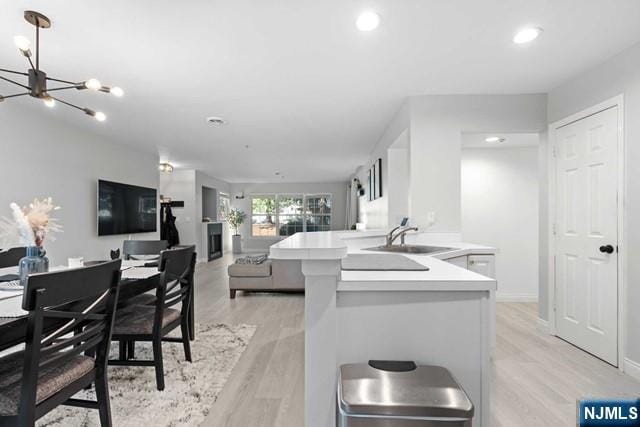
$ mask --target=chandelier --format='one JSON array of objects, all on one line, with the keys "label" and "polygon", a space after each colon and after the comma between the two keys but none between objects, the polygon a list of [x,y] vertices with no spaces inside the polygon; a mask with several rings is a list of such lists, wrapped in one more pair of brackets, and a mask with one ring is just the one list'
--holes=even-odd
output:
[{"label": "chandelier", "polygon": [[[124,93],[121,88],[104,86],[97,79],[93,78],[81,82],[77,82],[49,77],[40,67],[39,55],[40,47],[40,28],[45,29],[51,26],[51,20],[40,13],[33,11],[24,11],[24,20],[36,27],[35,64],[32,59],[32,54],[29,40],[23,36],[15,36],[14,41],[17,47],[24,57],[28,60],[30,67],[27,72],[16,71],[0,68],[0,79],[27,91],[8,95],[0,95],[0,102],[10,99],[27,95],[42,100],[47,107],[54,107],[57,102],[79,110],[101,122],[107,119],[103,112],[77,106],[51,94],[60,91],[73,89],[80,90],[90,90],[113,94],[114,96],[121,97]],[[8,75],[19,75],[27,78],[27,85],[6,76]],[[54,83],[58,87],[48,87],[49,83]]]}]

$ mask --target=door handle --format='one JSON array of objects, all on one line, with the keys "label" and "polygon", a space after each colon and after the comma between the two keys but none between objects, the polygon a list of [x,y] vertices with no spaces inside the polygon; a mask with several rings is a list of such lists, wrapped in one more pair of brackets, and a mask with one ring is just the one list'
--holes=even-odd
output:
[{"label": "door handle", "polygon": [[611,245],[604,245],[599,247],[600,252],[610,254],[614,252],[614,247]]}]

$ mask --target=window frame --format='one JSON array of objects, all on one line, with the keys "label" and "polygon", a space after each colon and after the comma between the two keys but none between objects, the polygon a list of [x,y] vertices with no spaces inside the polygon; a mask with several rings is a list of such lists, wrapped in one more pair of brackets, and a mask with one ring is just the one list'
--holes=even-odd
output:
[{"label": "window frame", "polygon": [[[279,235],[281,225],[280,216],[281,216],[279,202],[281,198],[302,198],[302,213],[299,215],[302,219],[303,232],[307,232],[307,222],[308,217],[328,217],[329,221],[328,230],[322,231],[330,231],[333,224],[333,193],[307,193],[288,192],[284,193],[255,193],[249,195],[250,205],[250,214],[249,216],[251,228],[251,232],[250,237],[254,239],[261,239],[282,240],[292,235]],[[253,209],[253,200],[257,198],[274,198],[275,203],[274,210],[275,226],[276,234],[272,236],[254,235],[253,230],[253,220],[254,216],[264,216],[264,214],[254,214]],[[331,211],[327,214],[306,214],[307,198],[316,198],[318,197],[324,197],[331,200]],[[291,217],[297,215],[291,214],[282,214],[283,217]]]}]

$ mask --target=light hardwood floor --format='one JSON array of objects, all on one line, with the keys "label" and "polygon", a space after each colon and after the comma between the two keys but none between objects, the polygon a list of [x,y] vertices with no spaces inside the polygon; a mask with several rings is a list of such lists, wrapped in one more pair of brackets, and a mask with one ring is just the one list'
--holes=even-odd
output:
[{"label": "light hardwood floor", "polygon": [[[247,294],[240,292],[235,300],[229,300],[226,267],[234,259],[228,254],[224,258],[198,266],[196,277],[197,290],[196,317],[199,322],[221,322],[233,324],[252,324],[258,327],[256,333],[202,426],[279,426],[303,427],[304,396],[304,296],[296,294]],[[536,331],[537,308],[533,303],[499,303],[497,311],[497,348],[494,356],[492,394],[492,427],[575,426],[576,400],[586,396],[625,396],[636,397],[640,395],[640,383],[622,374],[615,368],[559,339]]]}]

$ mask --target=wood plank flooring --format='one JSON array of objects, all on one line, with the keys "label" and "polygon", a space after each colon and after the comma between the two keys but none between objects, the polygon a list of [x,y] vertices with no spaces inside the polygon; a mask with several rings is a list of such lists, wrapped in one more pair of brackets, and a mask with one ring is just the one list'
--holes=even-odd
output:
[{"label": "wood plank flooring", "polygon": [[[229,300],[226,267],[234,259],[230,254],[221,259],[198,266],[196,274],[196,321],[252,324],[258,327],[256,333],[202,426],[255,426],[302,427],[304,416],[304,296],[296,294],[246,294],[239,291],[235,300]],[[622,374],[615,368],[559,339],[536,331],[537,308],[533,303],[499,303],[497,311],[497,345],[493,366],[492,399],[492,427],[575,426],[576,400],[585,396],[640,396],[640,383]]]}]

